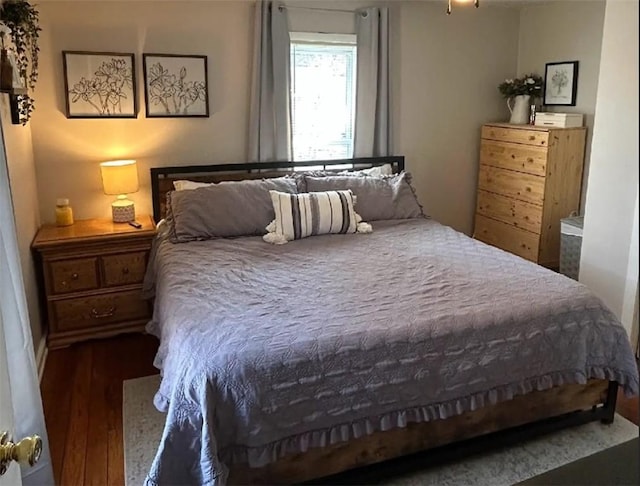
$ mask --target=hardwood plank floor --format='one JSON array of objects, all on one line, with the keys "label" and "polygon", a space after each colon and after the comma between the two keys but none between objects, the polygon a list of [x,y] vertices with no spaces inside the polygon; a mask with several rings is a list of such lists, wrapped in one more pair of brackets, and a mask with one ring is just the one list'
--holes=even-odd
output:
[{"label": "hardwood plank floor", "polygon": [[[89,341],[49,352],[41,385],[45,418],[47,426],[55,479],[58,485],[107,485],[120,486],[124,484],[124,471],[122,413],[122,382],[127,379],[158,374],[152,364],[158,345],[157,339],[149,335],[131,334],[108,339]],[[619,393],[617,412],[639,425],[639,397],[626,398]]]},{"label": "hardwood plank floor", "polygon": [[122,424],[122,382],[127,379],[157,374],[158,370],[152,364],[158,345],[157,339],[153,336],[138,334],[129,334],[107,339],[89,341],[49,352],[41,385],[42,398],[50,445],[55,480],[58,485],[109,485],[120,486],[124,484],[124,466]]}]

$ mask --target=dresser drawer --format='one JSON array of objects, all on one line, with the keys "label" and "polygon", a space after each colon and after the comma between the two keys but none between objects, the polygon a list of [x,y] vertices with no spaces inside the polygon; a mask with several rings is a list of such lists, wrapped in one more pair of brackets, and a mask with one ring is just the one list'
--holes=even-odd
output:
[{"label": "dresser drawer", "polygon": [[141,290],[134,290],[125,292],[60,300],[51,302],[54,317],[52,324],[56,331],[69,331],[78,330],[110,324],[147,318],[149,317],[149,310],[148,303],[141,299]]},{"label": "dresser drawer", "polygon": [[541,233],[542,216],[543,207],[496,194],[479,190],[477,200],[477,212],[483,215],[535,233]]},{"label": "dresser drawer", "polygon": [[108,287],[139,283],[143,282],[146,267],[147,255],[146,251],[135,252],[110,255],[101,257],[100,260],[103,278],[103,286]]},{"label": "dresser drawer", "polygon": [[79,291],[96,289],[99,285],[97,266],[97,257],[87,258],[61,260],[51,261],[47,263],[48,267],[49,282],[50,291],[55,294],[59,294]]},{"label": "dresser drawer", "polygon": [[542,147],[548,147],[549,132],[545,130],[531,130],[515,128],[510,128],[487,125],[482,127],[482,138],[484,139],[530,145]]},{"label": "dresser drawer", "polygon": [[487,140],[481,140],[480,162],[483,164],[527,173],[539,176],[545,176],[546,172],[547,154],[547,148]]},{"label": "dresser drawer", "polygon": [[527,202],[535,204],[542,205],[544,198],[544,194],[545,178],[543,177],[488,166],[481,164],[479,172],[478,185],[479,189],[507,196]]},{"label": "dresser drawer", "polygon": [[538,258],[539,240],[539,235],[515,227],[477,214],[476,217],[474,237],[479,240],[515,254],[531,261],[536,262]]}]

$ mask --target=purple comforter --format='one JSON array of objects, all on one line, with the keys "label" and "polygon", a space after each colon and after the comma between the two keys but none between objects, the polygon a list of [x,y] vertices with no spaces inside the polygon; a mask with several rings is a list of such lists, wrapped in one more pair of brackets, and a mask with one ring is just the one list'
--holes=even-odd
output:
[{"label": "purple comforter", "polygon": [[228,464],[242,461],[258,467],[285,455],[416,422],[444,418],[525,393],[567,383],[585,383],[590,377],[617,380],[627,393],[638,393],[638,374],[627,335],[613,314],[584,285],[471,238],[428,219],[375,222],[373,234],[315,236],[281,246],[270,246],[257,237],[173,244],[161,237],[147,277],[155,283],[156,302],[153,320],[147,328],[161,340],[156,362],[164,376],[154,404],[167,414],[166,427],[146,484],[225,484]]}]

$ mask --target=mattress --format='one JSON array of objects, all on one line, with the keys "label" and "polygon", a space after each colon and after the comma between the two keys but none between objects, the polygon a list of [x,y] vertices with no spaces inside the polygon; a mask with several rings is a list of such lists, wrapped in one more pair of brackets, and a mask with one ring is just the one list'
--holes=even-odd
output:
[{"label": "mattress", "polygon": [[243,462],[258,468],[285,455],[423,421],[441,419],[509,399],[513,396],[568,383],[585,383],[590,377],[618,381],[627,394],[638,393],[638,374],[627,335],[615,316],[582,284],[493,247],[484,244],[429,219],[377,221],[371,234],[323,235],[272,247],[256,237],[172,244],[160,235],[150,264],[147,284],[155,293],[154,317],[147,329],[161,339],[155,365],[161,369],[162,382],[154,401],[158,409],[167,413],[166,426],[146,484],[225,484],[229,465]]}]

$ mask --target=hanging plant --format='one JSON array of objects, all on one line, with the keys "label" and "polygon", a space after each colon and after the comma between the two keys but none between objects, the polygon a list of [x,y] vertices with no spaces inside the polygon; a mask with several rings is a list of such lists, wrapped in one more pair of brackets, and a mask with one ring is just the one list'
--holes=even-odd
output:
[{"label": "hanging plant", "polygon": [[[5,0],[0,7],[0,21],[10,29],[10,37],[15,55],[16,65],[19,75],[28,91],[32,92],[35,88],[38,75],[38,57],[39,51],[38,42],[40,29],[39,24],[38,11],[27,0]],[[35,107],[35,100],[28,94],[18,95],[18,108],[20,120],[23,125],[28,122]]]}]

